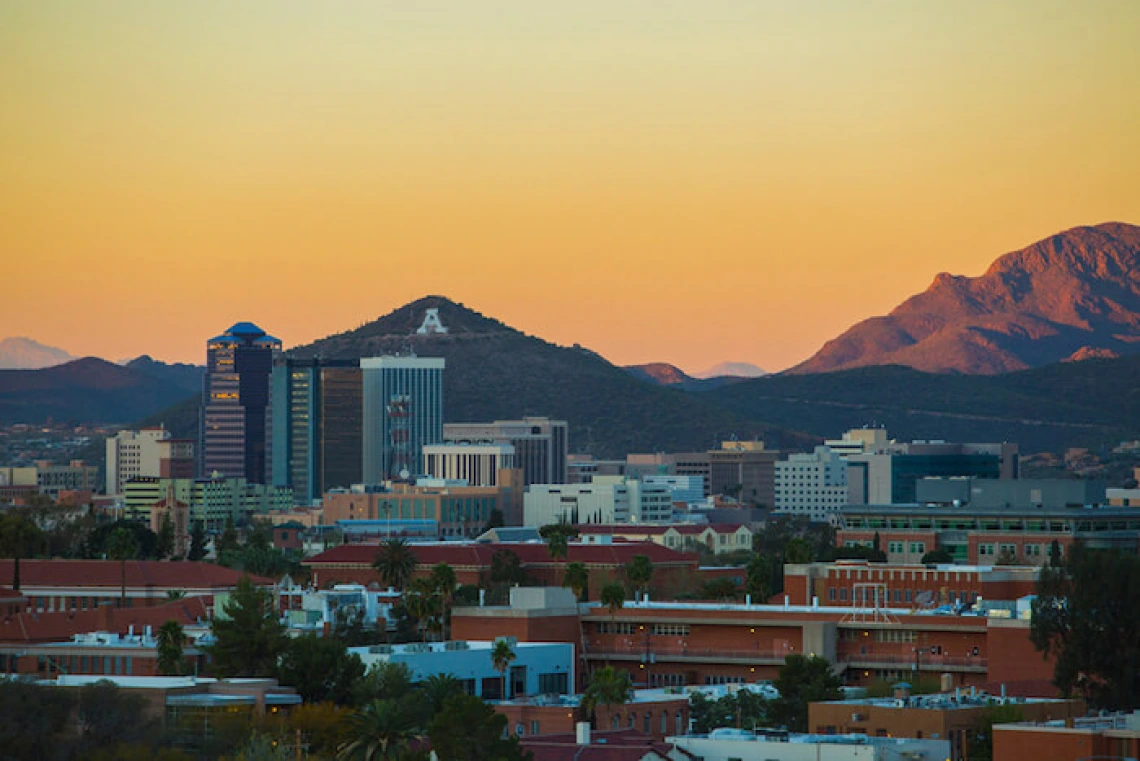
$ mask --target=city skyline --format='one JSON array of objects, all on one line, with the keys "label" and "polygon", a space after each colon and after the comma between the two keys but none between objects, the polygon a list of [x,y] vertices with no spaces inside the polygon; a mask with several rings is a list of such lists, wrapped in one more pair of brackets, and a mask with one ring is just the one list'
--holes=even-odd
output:
[{"label": "city skyline", "polygon": [[[810,8],[727,1],[700,5],[647,3],[425,8],[356,4],[334,13],[298,2],[262,6],[125,4],[116,13],[50,2],[0,7],[0,150],[0,204],[9,214],[1,239],[12,293],[0,306],[2,330],[71,351],[116,359],[141,355],[200,364],[209,326],[249,319],[272,326],[288,347],[351,328],[427,294],[441,294],[558,344],[582,343],[619,365],[666,360],[692,373],[724,361],[749,361],[773,372],[800,362],[856,321],[885,312],[944,272],[977,276],[999,255],[1075,225],[1140,221],[1140,104],[1127,95],[1140,89],[1139,5],[1118,2],[931,5],[830,3]],[[319,309],[297,309],[312,294],[324,294]],[[45,293],[72,309],[43,309]]]}]

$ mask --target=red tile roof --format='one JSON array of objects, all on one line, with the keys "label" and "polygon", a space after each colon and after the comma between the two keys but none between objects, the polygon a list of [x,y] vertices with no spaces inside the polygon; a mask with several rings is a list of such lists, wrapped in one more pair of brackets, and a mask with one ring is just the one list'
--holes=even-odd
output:
[{"label": "red tile roof", "polygon": [[[443,562],[456,567],[489,567],[496,552],[507,550],[516,553],[524,566],[550,565],[554,564],[545,545],[537,543],[433,543],[429,544],[413,544],[410,548],[420,564],[428,566]],[[573,543],[568,546],[567,562],[579,562],[589,565],[617,566],[627,563],[636,555],[646,555],[656,564],[696,565],[697,555],[682,553],[648,541],[644,542],[629,542],[610,545]],[[380,544],[344,544],[305,560],[303,564],[312,566],[331,565],[369,566],[380,550]]]},{"label": "red tile roof", "polygon": [[[148,587],[159,589],[226,589],[234,587],[243,573],[210,563],[173,561],[126,561],[126,585],[133,588]],[[98,587],[119,588],[121,583],[120,562],[115,560],[20,560],[20,579],[24,587]],[[3,558],[0,562],[0,579],[11,580],[13,572],[13,560]],[[264,585],[274,583],[271,579],[251,577],[255,583]]]},{"label": "red tile roof", "polygon": [[76,634],[98,631],[106,631],[123,634],[127,633],[133,624],[136,634],[148,625],[156,629],[171,618],[183,624],[190,624],[207,618],[206,599],[201,597],[189,597],[181,600],[161,605],[126,608],[119,608],[109,605],[94,610],[24,613],[0,617],[0,644],[66,641]]}]

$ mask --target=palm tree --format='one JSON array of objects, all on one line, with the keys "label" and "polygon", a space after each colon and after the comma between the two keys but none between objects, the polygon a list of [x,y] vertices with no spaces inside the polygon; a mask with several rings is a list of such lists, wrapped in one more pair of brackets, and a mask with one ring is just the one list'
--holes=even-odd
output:
[{"label": "palm tree", "polygon": [[400,756],[416,735],[415,719],[407,703],[389,699],[378,699],[370,702],[354,714],[351,720],[351,740],[339,746],[337,758],[346,760],[377,761],[381,759],[394,759]]},{"label": "palm tree", "polygon": [[133,559],[138,553],[138,544],[133,532],[125,528],[120,527],[111,533],[107,541],[106,548],[108,558],[120,560],[121,582],[121,590],[120,607],[126,607],[126,595],[125,591],[126,581],[126,574],[125,565],[127,559]]},{"label": "palm tree", "polygon": [[463,694],[464,690],[461,682],[456,677],[449,673],[430,675],[417,685],[430,705],[432,715],[436,715],[441,711],[446,700],[455,695]]},{"label": "palm tree", "polygon": [[654,572],[654,567],[648,556],[639,554],[634,556],[625,567],[626,577],[636,593],[644,593],[648,588]]},{"label": "palm tree", "polygon": [[421,578],[414,580],[408,584],[404,597],[404,604],[409,614],[417,619],[417,627],[425,633],[433,632],[440,628],[436,620],[440,614],[441,600],[431,583],[430,579]]},{"label": "palm tree", "polygon": [[577,536],[577,531],[573,525],[563,522],[542,526],[538,532],[546,541],[549,554],[553,562],[565,561],[568,555],[569,541],[572,537]]},{"label": "palm tree", "polygon": [[587,596],[589,583],[589,572],[587,568],[583,563],[577,562],[572,562],[567,565],[562,582],[562,587],[569,587],[574,594],[576,599],[580,602]]},{"label": "palm tree", "polygon": [[499,638],[495,641],[491,651],[491,659],[494,669],[500,673],[502,681],[502,699],[505,700],[509,698],[507,694],[507,679],[506,674],[511,662],[516,659],[516,655],[510,644],[507,640]]},{"label": "palm tree", "polygon": [[607,608],[611,617],[611,632],[614,632],[616,612],[624,607],[625,597],[625,590],[621,584],[616,582],[611,582],[603,586],[599,595],[599,600],[603,606]]},{"label": "palm tree", "polygon": [[457,583],[457,578],[453,569],[446,562],[442,562],[433,567],[429,577],[429,581],[435,593],[439,596],[440,608],[440,626],[441,632],[446,639],[449,631],[450,612]]},{"label": "palm tree", "polygon": [[172,619],[165,622],[159,629],[157,635],[157,664],[159,673],[165,676],[181,674],[183,669],[183,647],[185,640],[184,629],[178,621]]},{"label": "palm tree", "polygon": [[589,718],[592,722],[596,723],[595,711],[597,706],[602,705],[608,708],[614,705],[623,705],[633,699],[634,691],[631,677],[628,671],[615,671],[611,666],[606,666],[595,671],[590,677],[589,683],[583,694],[581,702],[581,707],[584,718]]},{"label": "palm tree", "polygon": [[179,589],[167,589],[166,596],[167,600],[172,602],[184,599],[186,596],[185,590]]},{"label": "palm tree", "polygon": [[380,545],[380,549],[372,565],[387,585],[398,590],[403,590],[411,578],[419,562],[405,539],[398,537],[386,541]]},{"label": "palm tree", "polygon": [[34,522],[14,510],[0,516],[0,556],[9,557],[14,559],[13,570],[12,587],[14,591],[20,591],[20,559],[35,554],[45,543],[44,534]]}]

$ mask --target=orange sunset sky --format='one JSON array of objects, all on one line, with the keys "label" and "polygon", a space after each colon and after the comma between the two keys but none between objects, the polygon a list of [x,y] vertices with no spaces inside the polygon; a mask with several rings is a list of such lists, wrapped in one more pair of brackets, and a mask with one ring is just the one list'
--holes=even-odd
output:
[{"label": "orange sunset sky", "polygon": [[1114,2],[764,2],[760,0],[513,2],[68,2],[0,2],[0,336],[26,335],[77,354],[203,362],[204,340],[240,319],[253,320],[290,346],[355,326],[425,294],[444,294],[548,341],[584,344],[620,364],[667,360],[693,372],[723,360],[751,361],[773,371],[796,363],[858,319],[884,313],[944,271],[977,276],[996,256],[1073,225],[1140,219],[1140,2]]}]

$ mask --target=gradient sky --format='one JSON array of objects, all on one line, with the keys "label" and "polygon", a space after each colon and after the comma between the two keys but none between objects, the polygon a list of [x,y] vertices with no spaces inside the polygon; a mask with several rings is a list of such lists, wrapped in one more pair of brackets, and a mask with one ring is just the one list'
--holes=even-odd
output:
[{"label": "gradient sky", "polygon": [[730,1],[469,2],[68,2],[0,0],[0,336],[26,335],[78,354],[203,362],[205,340],[239,319],[252,319],[290,346],[355,326],[425,294],[444,294],[548,341],[584,344],[618,363],[669,361],[694,372],[723,360],[751,361],[772,370],[798,362],[855,321],[886,311],[944,271],[977,276],[999,255],[1068,227],[1112,220],[1140,222],[1140,2],[792,2]]}]

